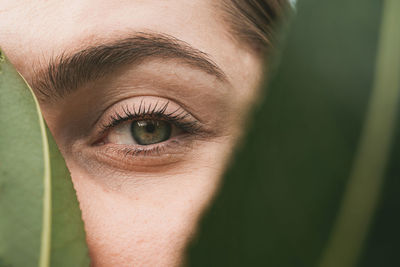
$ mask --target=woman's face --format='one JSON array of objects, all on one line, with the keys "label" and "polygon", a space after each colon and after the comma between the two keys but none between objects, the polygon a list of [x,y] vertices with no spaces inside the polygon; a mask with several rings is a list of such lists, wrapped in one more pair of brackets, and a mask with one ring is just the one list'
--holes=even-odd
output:
[{"label": "woman's face", "polygon": [[255,96],[261,73],[261,62],[258,56],[229,34],[229,25],[222,20],[222,13],[214,0],[129,0],[109,1],[101,0],[37,1],[1,0],[0,5],[0,44],[10,59],[31,84],[39,98],[43,114],[68,165],[82,210],[93,266],[173,266],[181,263],[185,245],[194,233],[200,216],[211,200],[238,137],[244,129],[242,123]]}]

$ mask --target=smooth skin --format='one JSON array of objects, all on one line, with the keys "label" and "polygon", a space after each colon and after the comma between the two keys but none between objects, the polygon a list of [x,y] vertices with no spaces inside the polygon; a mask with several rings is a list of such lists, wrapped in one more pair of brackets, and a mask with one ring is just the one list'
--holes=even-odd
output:
[{"label": "smooth skin", "polygon": [[[69,167],[82,211],[93,266],[178,266],[183,264],[185,247],[194,234],[201,215],[210,203],[218,187],[223,172],[240,135],[244,130],[244,122],[256,95],[262,71],[260,56],[229,34],[229,26],[222,19],[222,13],[213,0],[131,0],[127,1],[79,0],[60,1],[52,0],[25,1],[17,0],[0,0],[0,45],[12,62],[27,80],[32,83],[37,72],[46,68],[49,61],[63,53],[68,55],[92,46],[132,36],[139,32],[164,34],[172,36],[205,53],[226,74],[226,79],[219,79],[215,76],[178,59],[156,57],[127,65],[102,77],[80,86],[72,93],[60,98],[51,97],[41,100],[40,104],[46,121]],[[168,109],[182,109],[192,120],[196,120],[201,129],[190,133],[173,126],[176,132],[169,140],[153,145],[163,147],[156,153],[124,153],[144,148],[136,144],[125,128],[129,121],[99,134],[101,127],[111,120],[112,114],[125,108],[137,107],[142,103],[154,105],[169,102]]]}]

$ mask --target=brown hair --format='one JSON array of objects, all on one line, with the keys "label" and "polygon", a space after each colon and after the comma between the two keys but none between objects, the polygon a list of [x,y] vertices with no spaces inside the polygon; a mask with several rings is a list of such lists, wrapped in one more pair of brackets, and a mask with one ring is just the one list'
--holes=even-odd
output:
[{"label": "brown hair", "polygon": [[290,6],[288,0],[223,0],[222,3],[223,17],[230,27],[231,34],[239,39],[239,40],[244,41],[253,48],[257,50],[263,50],[273,45],[276,37],[276,27],[282,19],[289,6]]}]

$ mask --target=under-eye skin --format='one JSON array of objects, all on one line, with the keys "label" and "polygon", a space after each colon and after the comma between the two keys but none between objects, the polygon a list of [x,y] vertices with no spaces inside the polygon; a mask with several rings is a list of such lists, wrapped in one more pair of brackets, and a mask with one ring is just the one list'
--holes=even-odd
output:
[{"label": "under-eye skin", "polygon": [[143,96],[124,100],[110,107],[99,120],[98,124],[100,124],[98,137],[92,146],[103,161],[115,162],[119,160],[124,161],[128,164],[134,164],[137,162],[153,165],[176,161],[188,151],[197,138],[204,135],[207,131],[203,129],[202,123],[191,114],[176,103],[166,99],[155,97],[147,97]]}]

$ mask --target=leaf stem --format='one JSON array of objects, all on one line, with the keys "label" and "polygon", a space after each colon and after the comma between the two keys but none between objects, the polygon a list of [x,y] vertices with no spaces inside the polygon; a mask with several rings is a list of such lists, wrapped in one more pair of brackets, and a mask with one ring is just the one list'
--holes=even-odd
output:
[{"label": "leaf stem", "polygon": [[41,113],[39,104],[35,96],[33,91],[22,75],[20,75],[25,82],[29,89],[35,102],[37,113],[39,120],[41,132],[42,140],[44,163],[44,174],[43,178],[44,182],[43,208],[42,227],[41,245],[40,250],[39,267],[46,267],[50,266],[51,246],[51,193],[51,173],[50,156],[48,140],[45,123],[43,117]]}]

